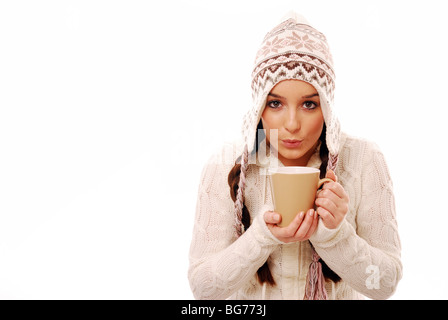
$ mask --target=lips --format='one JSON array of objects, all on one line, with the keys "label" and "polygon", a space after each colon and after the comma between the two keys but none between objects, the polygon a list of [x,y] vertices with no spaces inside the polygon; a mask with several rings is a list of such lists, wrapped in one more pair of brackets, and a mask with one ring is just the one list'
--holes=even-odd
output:
[{"label": "lips", "polygon": [[284,146],[288,148],[297,148],[301,146],[302,140],[292,139],[285,139],[281,140]]}]

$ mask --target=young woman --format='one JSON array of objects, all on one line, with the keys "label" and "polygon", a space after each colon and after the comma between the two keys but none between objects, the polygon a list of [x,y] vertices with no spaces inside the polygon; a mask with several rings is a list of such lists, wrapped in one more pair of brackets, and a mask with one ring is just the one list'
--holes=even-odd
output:
[{"label": "young woman", "polygon": [[[383,155],[375,144],[342,133],[332,109],[335,80],[331,55],[324,35],[312,27],[302,18],[293,15],[267,34],[257,55],[252,77],[253,107],[244,118],[242,145],[224,148],[221,154],[211,158],[204,168],[199,189],[194,229],[190,252],[189,280],[194,296],[201,299],[361,299],[365,296],[375,299],[385,299],[393,294],[402,275],[401,249],[397,226],[391,179]],[[334,180],[327,184],[316,194],[315,209],[299,213],[287,227],[278,227],[282,215],[273,211],[269,177],[265,170],[274,164],[281,166],[305,166],[319,168],[322,176]]]}]

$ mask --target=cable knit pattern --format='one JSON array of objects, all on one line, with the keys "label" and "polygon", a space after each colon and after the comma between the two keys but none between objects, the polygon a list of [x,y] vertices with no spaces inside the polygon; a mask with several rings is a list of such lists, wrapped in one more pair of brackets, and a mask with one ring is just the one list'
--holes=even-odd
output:
[{"label": "cable knit pattern", "polygon": [[[303,299],[306,277],[312,258],[312,249],[308,241],[285,244],[276,239],[270,232],[263,219],[264,212],[273,209],[271,197],[269,177],[262,173],[264,168],[250,161],[246,176],[245,202],[251,215],[251,227],[237,239],[234,230],[234,204],[230,197],[227,176],[238,155],[232,155],[233,162],[228,160],[229,150],[223,150],[224,158],[219,155],[209,160],[202,173],[197,202],[196,214],[190,253],[189,280],[194,296],[199,299],[262,299],[262,286],[257,282],[256,271],[267,259],[277,286],[267,286],[266,299]],[[320,220],[316,231],[310,240],[318,254],[343,280],[336,284],[328,280],[325,284],[329,299],[361,299],[363,295],[375,299],[385,299],[392,295],[402,275],[400,253],[401,249],[396,220],[391,178],[383,156],[377,146],[369,142],[341,134],[338,166],[336,172],[339,181],[350,197],[350,211],[338,229],[328,230]],[[321,165],[315,155],[308,165],[315,167]]]}]

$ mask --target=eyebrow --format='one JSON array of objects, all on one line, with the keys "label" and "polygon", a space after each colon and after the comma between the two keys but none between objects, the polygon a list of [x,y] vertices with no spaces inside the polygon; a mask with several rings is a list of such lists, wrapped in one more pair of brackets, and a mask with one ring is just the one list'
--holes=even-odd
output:
[{"label": "eyebrow", "polygon": [[[313,94],[302,96],[302,98],[306,99],[311,98],[316,96],[320,96],[319,95],[318,93],[313,93]],[[285,99],[285,98],[279,95],[272,93],[267,94],[276,98],[278,98]]]},{"label": "eyebrow", "polygon": [[319,95],[318,93],[313,93],[315,94],[305,95],[307,96],[302,96],[302,98],[311,98],[316,96],[320,96]]}]

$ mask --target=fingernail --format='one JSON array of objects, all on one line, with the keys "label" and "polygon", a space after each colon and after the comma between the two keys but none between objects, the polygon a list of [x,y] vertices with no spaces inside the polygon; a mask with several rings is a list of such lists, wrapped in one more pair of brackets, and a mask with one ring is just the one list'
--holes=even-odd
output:
[{"label": "fingernail", "polygon": [[302,218],[304,214],[304,212],[300,212],[299,217]]},{"label": "fingernail", "polygon": [[312,208],[309,212],[309,215],[312,216],[313,216],[314,212],[314,211]]},{"label": "fingernail", "polygon": [[278,214],[274,214],[274,217],[273,217],[275,221],[279,221],[280,219],[280,215]]}]

